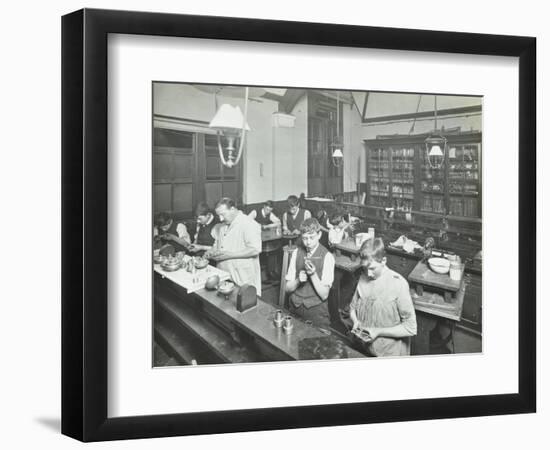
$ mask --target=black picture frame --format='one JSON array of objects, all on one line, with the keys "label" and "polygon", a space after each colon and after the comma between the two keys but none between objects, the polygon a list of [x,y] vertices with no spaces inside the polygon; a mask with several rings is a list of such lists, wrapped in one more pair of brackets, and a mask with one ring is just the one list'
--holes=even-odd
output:
[{"label": "black picture frame", "polygon": [[[233,18],[84,9],[62,17],[62,433],[83,441],[92,441],[261,430],[417,420],[534,412],[536,408],[536,99],[536,38],[530,37],[479,34]],[[107,38],[109,33],[282,43],[507,56],[519,57],[519,233],[521,237],[519,249],[519,380],[518,393],[494,395],[275,408],[107,418],[107,249]]]}]

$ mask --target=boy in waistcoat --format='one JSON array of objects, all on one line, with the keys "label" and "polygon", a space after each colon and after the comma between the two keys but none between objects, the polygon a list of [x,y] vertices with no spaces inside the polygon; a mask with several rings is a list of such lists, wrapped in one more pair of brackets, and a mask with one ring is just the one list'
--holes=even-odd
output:
[{"label": "boy in waistcoat", "polygon": [[321,328],[329,329],[330,323],[327,300],[334,278],[335,261],[333,256],[319,241],[321,237],[321,229],[318,220],[310,217],[302,222],[300,229],[303,246],[298,246],[293,252],[290,259],[286,280],[285,290],[289,295],[289,308],[291,312],[305,320],[310,320],[315,325]]},{"label": "boy in waistcoat", "polygon": [[171,214],[167,212],[159,212],[154,219],[154,228],[153,232],[154,238],[154,248],[155,250],[159,249],[162,254],[172,254],[179,251],[185,251],[190,243],[190,237],[186,227],[183,223],[177,223],[173,218]]},{"label": "boy in waistcoat", "polygon": [[202,256],[207,251],[211,249],[215,240],[213,233],[214,227],[219,223],[210,207],[204,202],[202,202],[197,205],[195,212],[196,218],[196,229],[193,242],[189,247],[189,251]]},{"label": "boy in waistcoat", "polygon": [[[261,207],[258,207],[249,212],[248,216],[256,221],[261,226],[262,230],[274,229],[275,228],[279,229],[281,226],[281,221],[273,212],[274,206],[272,200],[266,200]],[[277,266],[281,266],[278,262],[278,256],[272,251],[266,253],[266,245],[270,245],[269,241],[268,243],[262,243],[262,252],[260,255],[260,260],[262,268],[266,268],[268,280],[265,280],[269,283],[276,282],[280,279],[280,274],[277,270]]]},{"label": "boy in waistcoat", "polygon": [[304,220],[311,218],[311,213],[307,210],[300,207],[300,202],[298,198],[294,195],[290,195],[287,199],[288,209],[283,215],[283,226],[282,224],[283,233],[287,234],[291,234],[300,235],[300,227]]},{"label": "boy in waistcoat", "polygon": [[345,219],[343,214],[339,213],[334,213],[329,222],[331,226],[328,235],[328,241],[330,246],[341,243],[344,240],[348,238],[348,234],[347,229],[351,226]]},{"label": "boy in waistcoat", "polygon": [[273,212],[273,202],[270,200],[268,200],[263,203],[262,207],[259,207],[252,210],[248,215],[250,217],[260,224],[263,230],[265,229],[278,227],[282,224],[280,220]]}]

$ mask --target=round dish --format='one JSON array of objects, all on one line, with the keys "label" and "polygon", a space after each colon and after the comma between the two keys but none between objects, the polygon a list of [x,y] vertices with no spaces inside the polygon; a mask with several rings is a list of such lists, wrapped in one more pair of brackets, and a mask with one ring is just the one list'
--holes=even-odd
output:
[{"label": "round dish", "polygon": [[439,274],[445,274],[449,272],[450,266],[450,261],[444,258],[434,257],[428,259],[428,263],[431,269],[435,272]]},{"label": "round dish", "polygon": [[161,268],[165,271],[171,272],[179,270],[181,268],[181,264],[179,263],[162,263],[161,266]]},{"label": "round dish", "polygon": [[172,256],[165,258],[165,260],[161,263],[161,267],[163,270],[172,272],[180,269],[182,265],[182,261],[177,257]]},{"label": "round dish", "polygon": [[153,259],[155,264],[162,264],[165,260],[166,258],[163,256],[159,254],[158,255],[154,255]]},{"label": "round dish", "polygon": [[226,295],[230,294],[233,290],[235,286],[234,282],[228,281],[222,281],[218,286],[218,290],[221,294]]},{"label": "round dish", "polygon": [[209,262],[209,260],[205,258],[195,258],[194,260],[194,264],[197,269],[202,269],[208,266]]}]

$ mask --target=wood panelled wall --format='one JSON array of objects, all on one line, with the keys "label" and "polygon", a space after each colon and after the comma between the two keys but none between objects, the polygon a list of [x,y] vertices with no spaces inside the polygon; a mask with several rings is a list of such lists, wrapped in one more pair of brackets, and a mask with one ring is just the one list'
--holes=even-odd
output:
[{"label": "wood panelled wall", "polygon": [[156,128],[154,132],[153,151],[153,212],[170,211],[177,220],[193,217],[193,211],[198,202],[205,201],[212,206],[222,197],[226,196],[234,199],[240,204],[242,200],[242,162],[231,168],[224,167],[219,157],[217,139],[215,135]]}]

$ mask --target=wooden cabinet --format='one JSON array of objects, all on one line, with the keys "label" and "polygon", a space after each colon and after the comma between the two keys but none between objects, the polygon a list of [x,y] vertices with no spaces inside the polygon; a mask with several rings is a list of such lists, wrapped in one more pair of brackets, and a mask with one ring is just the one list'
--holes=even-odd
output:
[{"label": "wooden cabinet", "polygon": [[473,144],[455,145],[451,146],[448,151],[448,178],[449,214],[455,216],[476,217],[480,217],[481,209],[481,189],[480,144],[474,143]]},{"label": "wooden cabinet", "polygon": [[[229,168],[224,166],[220,160],[217,139],[216,135],[189,132],[160,128],[155,128],[153,138],[153,204],[154,212],[171,211],[178,220],[193,217],[193,211],[198,202],[205,201],[212,207],[222,197],[229,197],[235,199],[238,204],[242,204],[242,159],[236,166]],[[234,144],[238,147],[239,141]]]},{"label": "wooden cabinet", "polygon": [[481,218],[481,134],[477,132],[460,133],[460,132],[446,134],[447,142],[444,158],[440,165],[432,164],[427,156],[427,150],[424,141],[427,135],[381,137],[375,140],[366,140],[367,162],[367,204],[372,206],[392,207],[397,211],[416,211],[461,217]]},{"label": "wooden cabinet", "polygon": [[466,286],[461,325],[481,333],[482,327],[482,279],[480,275],[465,273],[465,288]]}]

